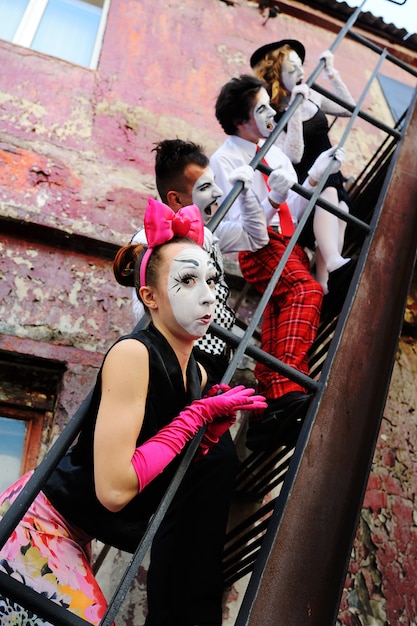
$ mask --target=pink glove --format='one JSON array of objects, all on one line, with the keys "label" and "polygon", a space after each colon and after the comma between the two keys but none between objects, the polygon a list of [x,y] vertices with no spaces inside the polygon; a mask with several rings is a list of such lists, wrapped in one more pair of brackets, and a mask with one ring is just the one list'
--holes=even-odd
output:
[{"label": "pink glove", "polygon": [[185,445],[198,431],[204,425],[211,422],[217,417],[234,416],[239,409],[249,409],[266,408],[266,402],[262,396],[253,395],[254,391],[241,385],[228,390],[221,394],[196,400],[154,436],[136,449],[132,458],[132,464],[138,477],[139,487],[139,493],[152,480],[165,469],[168,464],[179,454]]},{"label": "pink glove", "polygon": [[[233,413],[227,416],[222,416],[217,418],[212,422],[208,424],[205,432],[200,443],[199,449],[196,455],[196,460],[200,459],[208,453],[212,446],[217,444],[223,435],[236,421],[236,409]],[[220,391],[224,392],[232,388],[225,384],[216,384],[207,393],[205,397],[211,397],[215,395]],[[267,404],[262,400],[258,400],[252,406],[252,408],[266,408]],[[253,395],[251,400],[254,400]],[[256,397],[261,398],[261,396]]]},{"label": "pink glove", "polygon": [[195,458],[198,460],[205,456],[213,446],[217,444],[223,435],[236,421],[236,412],[233,415],[216,418],[216,420],[208,425],[207,429],[203,436],[197,453]]},{"label": "pink glove", "polygon": [[[200,443],[199,449],[195,459],[198,460],[207,454],[213,445],[217,444],[222,435],[229,429],[231,425],[235,423],[236,419],[236,410],[231,415],[217,418],[212,422],[208,424],[205,432]],[[225,384],[216,384],[208,391],[205,397],[211,397],[215,395],[220,391],[226,391],[230,389],[230,386]]]}]

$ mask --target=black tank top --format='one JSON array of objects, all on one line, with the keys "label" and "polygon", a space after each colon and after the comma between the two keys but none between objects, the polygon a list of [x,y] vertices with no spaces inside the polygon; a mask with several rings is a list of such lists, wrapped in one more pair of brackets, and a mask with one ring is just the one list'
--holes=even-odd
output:
[{"label": "black tank top", "polygon": [[[182,455],[173,460],[162,473],[149,484],[119,512],[113,513],[101,505],[95,494],[93,464],[93,443],[94,431],[101,394],[101,368],[99,372],[86,418],[76,444],[69,450],[47,482],[43,490],[52,504],[65,519],[74,524],[94,538],[125,551],[134,552],[149,522],[169,484],[180,462]],[[180,367],[174,351],[163,336],[151,325],[145,330],[141,330],[120,338],[119,341],[130,338],[140,341],[147,347],[149,354],[149,389],[143,425],[137,444],[138,445],[149,439],[181,412],[183,408],[201,396],[201,373],[192,355],[187,368],[188,391],[185,391]]]},{"label": "black tank top", "polygon": [[294,165],[301,185],[306,178],[308,171],[318,156],[324,151],[331,147],[328,135],[329,129],[327,118],[321,109],[318,108],[314,116],[303,122],[304,152],[300,163]]},{"label": "black tank top", "polygon": [[[323,111],[317,107],[316,113],[309,119],[303,122],[304,153],[299,163],[293,164],[297,174],[299,183],[303,184],[307,177],[309,170],[318,156],[331,147],[329,136],[329,127],[327,117]],[[339,201],[343,200],[349,205],[349,197],[343,186],[344,180],[342,173],[340,171],[335,174],[331,174],[328,178],[323,188],[332,187],[337,188]],[[278,122],[283,113],[277,113],[275,120]]]}]

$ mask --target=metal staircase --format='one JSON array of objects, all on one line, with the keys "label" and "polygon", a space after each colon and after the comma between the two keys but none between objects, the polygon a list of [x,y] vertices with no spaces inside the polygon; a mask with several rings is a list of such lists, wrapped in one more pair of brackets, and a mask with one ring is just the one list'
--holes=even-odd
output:
[{"label": "metal staircase", "polygon": [[[350,108],[352,115],[342,142],[346,139],[357,115],[386,132],[386,140],[351,189],[352,211],[349,216],[318,199],[322,186],[312,195],[307,209],[271,282],[242,338],[215,325],[212,331],[228,341],[234,352],[223,381],[229,383],[244,353],[275,368],[315,393],[298,438],[292,444],[269,453],[250,454],[242,462],[236,483],[235,522],[228,535],[224,557],[226,583],[230,585],[245,576],[251,574],[235,625],[329,626],[335,623],[355,532],[370,469],[388,389],[407,295],[414,267],[417,244],[417,172],[415,168],[417,153],[417,91],[403,120],[392,129],[360,111],[366,89],[356,108]],[[310,353],[310,376],[304,376],[261,351],[251,340],[282,268],[315,204],[319,204],[347,221],[346,253],[358,255],[358,263],[346,297],[335,307],[324,309],[316,340]],[[4,543],[78,433],[88,404],[87,398],[37,469],[25,489],[0,522],[0,546]],[[112,624],[163,517],[201,440],[202,432],[191,442],[177,475],[164,497],[116,590],[101,624],[105,626]],[[0,590],[53,624],[61,626],[84,626],[88,623],[0,572]],[[252,163],[261,170],[260,162],[301,101],[298,96]],[[209,225],[214,230],[240,192],[242,183],[236,184]],[[368,89],[383,59],[400,64],[395,58],[361,38],[362,44],[376,50],[378,60],[369,82]],[[334,51],[344,36],[355,36],[352,27],[357,16],[356,11],[332,45]],[[322,68],[322,61],[307,82],[319,90],[314,81]],[[304,189],[295,184],[294,189],[305,195]],[[407,71],[417,77],[417,72],[408,66]],[[338,101],[332,94],[325,92],[326,96]]]},{"label": "metal staircase", "polygon": [[[310,356],[310,390],[315,385],[315,396],[295,445],[271,453],[251,454],[243,463],[238,476],[237,490],[241,498],[261,500],[278,489],[280,493],[257,508],[229,532],[225,553],[225,571],[229,584],[251,571],[252,573],[235,625],[331,626],[336,622],[344,581],[385,404],[408,292],[414,268],[417,243],[416,227],[417,179],[413,166],[416,150],[417,111],[415,94],[404,120],[399,120],[351,190],[352,214],[348,222],[345,250],[348,256],[359,254],[359,261],[347,295],[338,310],[324,308],[320,326]],[[386,56],[386,51],[380,50],[380,59]]]}]

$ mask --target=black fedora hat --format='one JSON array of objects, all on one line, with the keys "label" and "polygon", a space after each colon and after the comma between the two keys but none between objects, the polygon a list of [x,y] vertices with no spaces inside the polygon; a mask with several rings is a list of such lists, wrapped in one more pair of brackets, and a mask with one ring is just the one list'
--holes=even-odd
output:
[{"label": "black fedora hat", "polygon": [[277,49],[287,44],[296,52],[300,58],[302,62],[304,62],[305,56],[305,49],[302,43],[296,40],[289,39],[285,39],[280,41],[264,45],[256,50],[252,55],[250,59],[250,65],[253,69],[263,57],[269,52]]}]

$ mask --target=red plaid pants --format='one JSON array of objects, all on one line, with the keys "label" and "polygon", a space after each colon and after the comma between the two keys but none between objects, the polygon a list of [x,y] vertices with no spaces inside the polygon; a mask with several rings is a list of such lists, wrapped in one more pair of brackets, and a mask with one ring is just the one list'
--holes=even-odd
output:
[{"label": "red plaid pants", "polygon": [[[308,352],[315,338],[320,316],[323,291],[319,283],[311,276],[309,260],[304,250],[296,244],[275,287],[272,295],[264,311],[261,333],[261,349],[304,374],[309,375]],[[254,286],[260,293],[264,292],[285,250],[288,239],[268,228],[270,243],[255,252],[239,252],[239,261],[242,273],[246,281]],[[255,375],[258,381],[258,391],[269,399],[275,399],[291,391],[306,390],[297,383],[257,362],[255,369]]]}]

